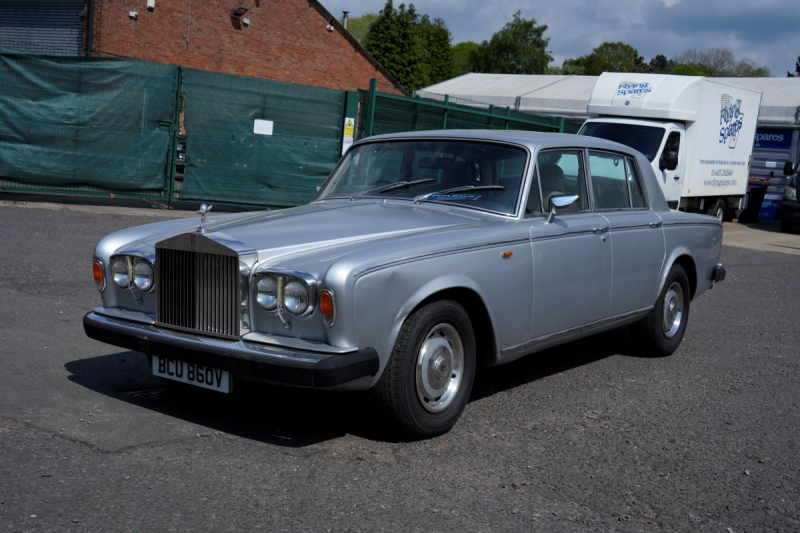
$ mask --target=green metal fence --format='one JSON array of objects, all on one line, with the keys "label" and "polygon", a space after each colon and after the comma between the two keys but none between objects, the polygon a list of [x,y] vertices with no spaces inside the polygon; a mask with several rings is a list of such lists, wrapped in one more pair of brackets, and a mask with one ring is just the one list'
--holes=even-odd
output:
[{"label": "green metal fence", "polygon": [[[540,131],[565,131],[564,119],[538,116],[428,93],[378,92],[375,79],[368,90],[354,93],[190,69],[141,61],[28,55],[0,50],[0,191],[141,198],[160,201],[208,201],[262,207],[284,207],[307,203],[338,161],[343,147],[357,139],[380,133],[443,129],[508,129]],[[177,173],[179,150],[185,149],[184,173]],[[185,144],[178,142],[183,131]]]},{"label": "green metal fence", "polygon": [[183,68],[183,84],[185,95],[186,162],[185,172],[178,196],[181,200],[222,202],[280,207],[307,203],[338,161],[340,156],[345,98],[346,92]]},{"label": "green metal fence", "polygon": [[166,199],[168,179],[165,167],[176,116],[176,93],[178,85],[178,69],[173,66],[127,60],[94,60],[79,58],[36,56],[3,52],[0,56],[0,190],[38,193],[94,195]]},{"label": "green metal fence", "polygon": [[462,99],[455,99],[448,96],[418,91],[413,96],[409,96],[378,91],[377,81],[372,79],[369,91],[359,91],[360,110],[359,117],[359,138],[379,134],[409,131],[460,129],[507,129],[533,131],[558,132],[564,131],[564,118],[540,116],[522,112],[509,107],[498,107]]}]

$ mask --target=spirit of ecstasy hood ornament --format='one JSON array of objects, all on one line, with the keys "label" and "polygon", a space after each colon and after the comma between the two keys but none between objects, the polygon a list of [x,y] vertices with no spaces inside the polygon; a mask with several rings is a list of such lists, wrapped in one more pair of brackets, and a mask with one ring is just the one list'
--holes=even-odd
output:
[{"label": "spirit of ecstasy hood ornament", "polygon": [[205,229],[206,216],[209,211],[213,208],[213,205],[210,205],[203,203],[196,212],[201,216],[201,224],[197,229],[197,233],[201,234],[205,234],[206,228]]}]

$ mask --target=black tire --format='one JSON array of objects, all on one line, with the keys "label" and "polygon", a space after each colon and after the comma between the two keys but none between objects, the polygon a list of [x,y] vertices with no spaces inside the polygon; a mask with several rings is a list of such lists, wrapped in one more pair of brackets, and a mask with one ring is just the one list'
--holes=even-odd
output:
[{"label": "black tire", "polygon": [[[679,265],[672,265],[665,284],[652,310],[639,324],[642,339],[644,346],[653,356],[668,356],[675,352],[680,345],[688,322],[690,307],[690,287],[687,275],[683,268]],[[672,301],[670,291],[674,292],[676,285],[680,287],[680,304],[676,303],[680,315],[674,314],[679,322],[674,330],[667,331],[665,323],[669,322],[668,318],[673,314],[665,314],[665,307],[668,301]],[[671,324],[675,324],[674,318]]]},{"label": "black tire", "polygon": [[713,216],[718,219],[721,223],[725,221],[726,217],[726,211],[727,211],[725,202],[721,199],[718,199],[711,204],[706,210],[706,214]]},{"label": "black tire", "polygon": [[[429,438],[448,432],[457,421],[467,404],[473,384],[476,364],[476,345],[473,329],[468,315],[462,306],[456,302],[443,300],[431,303],[417,310],[406,319],[398,335],[393,351],[381,377],[373,390],[381,402],[389,409],[403,431],[416,437]],[[437,363],[428,356],[422,357],[421,350],[427,342],[426,353],[444,353],[445,362],[435,368],[431,366],[428,376],[433,375],[448,387],[442,395],[427,402],[421,398],[419,373],[417,366],[421,357],[433,365]],[[460,365],[455,364],[458,341],[447,341],[454,333],[458,335],[461,345],[462,361]],[[444,343],[452,349],[433,352],[430,343]],[[441,411],[435,413],[430,409],[438,409],[437,401],[441,403]],[[452,394],[449,387],[458,379]],[[456,366],[460,366],[460,373],[456,373]],[[433,374],[440,371],[446,374]]]}]

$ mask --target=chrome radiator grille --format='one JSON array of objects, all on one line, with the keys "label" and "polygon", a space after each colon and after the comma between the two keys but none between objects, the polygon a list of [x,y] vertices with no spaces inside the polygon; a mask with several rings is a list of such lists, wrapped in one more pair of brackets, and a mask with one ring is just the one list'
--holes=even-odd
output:
[{"label": "chrome radiator grille", "polygon": [[157,321],[161,324],[189,330],[195,330],[226,337],[239,337],[239,330],[238,257],[191,251],[156,248],[156,282]]}]

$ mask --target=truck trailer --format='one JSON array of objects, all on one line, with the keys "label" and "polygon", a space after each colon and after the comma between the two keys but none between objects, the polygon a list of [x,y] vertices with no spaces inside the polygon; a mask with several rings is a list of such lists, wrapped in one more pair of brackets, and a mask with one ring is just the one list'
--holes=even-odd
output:
[{"label": "truck trailer", "polygon": [[651,164],[671,208],[685,211],[706,213],[723,220],[732,218],[746,192],[761,97],[761,92],[702,77],[625,73],[604,73],[597,79],[587,109],[588,113],[595,116],[584,123],[578,134],[603,138],[624,144],[642,152]]}]

